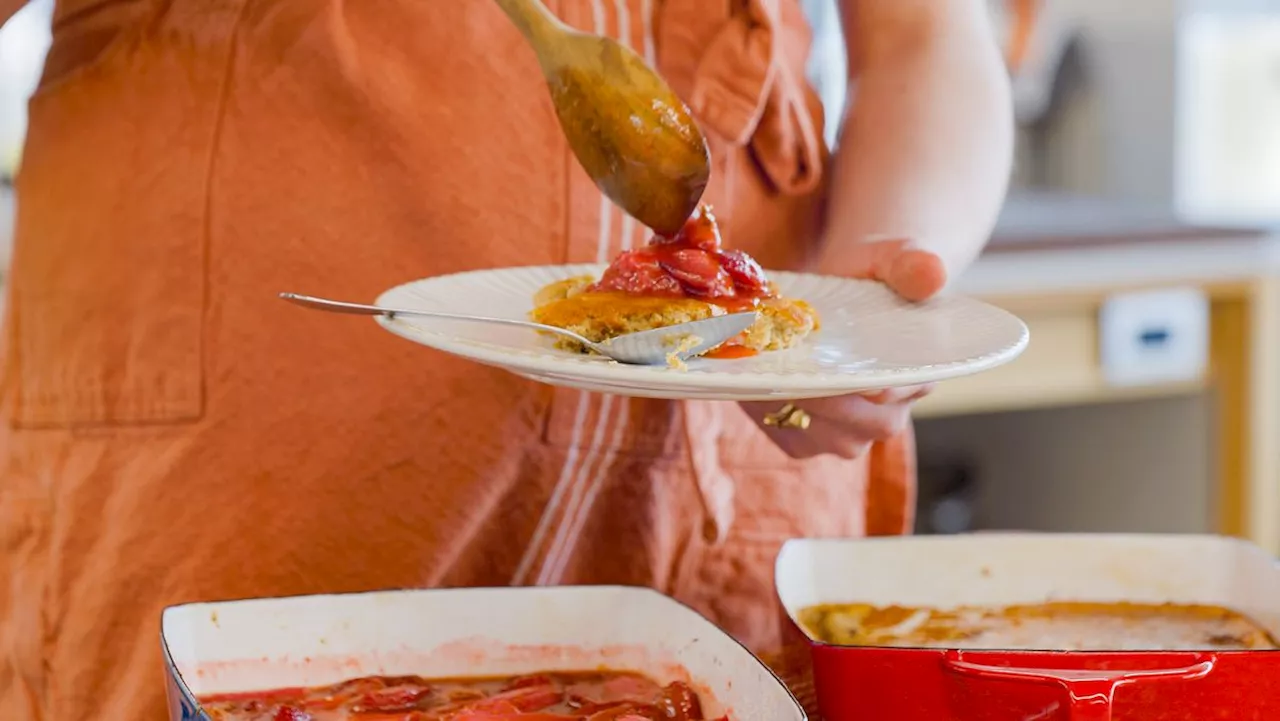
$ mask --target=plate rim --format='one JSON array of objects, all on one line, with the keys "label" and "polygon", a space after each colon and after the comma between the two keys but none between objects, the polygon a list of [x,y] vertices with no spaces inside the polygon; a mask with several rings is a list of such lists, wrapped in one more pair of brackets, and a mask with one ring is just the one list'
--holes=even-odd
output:
[{"label": "plate rim", "polygon": [[[1019,330],[1017,340],[998,350],[959,361],[902,368],[825,373],[809,371],[786,372],[762,371],[719,373],[712,371],[685,372],[664,367],[630,366],[606,359],[594,360],[551,354],[550,349],[522,350],[461,338],[456,335],[428,330],[397,318],[373,317],[380,327],[397,336],[430,348],[476,362],[510,371],[514,369],[533,374],[554,373],[573,377],[579,381],[621,381],[619,370],[628,375],[639,373],[651,374],[652,381],[633,381],[638,385],[667,387],[674,391],[686,388],[729,391],[773,387],[779,384],[801,391],[856,391],[947,380],[977,374],[1005,364],[1021,355],[1029,343],[1030,333],[1025,321],[1007,310],[971,296],[951,295],[944,297],[978,305],[1015,323]],[[603,271],[607,263],[570,263],[510,266],[462,271],[416,279],[395,285],[379,294],[374,304],[386,306],[389,297],[425,283],[510,271],[542,272],[563,278]],[[831,275],[790,271],[765,270],[771,276],[808,277],[852,283],[872,283],[876,281]]]}]

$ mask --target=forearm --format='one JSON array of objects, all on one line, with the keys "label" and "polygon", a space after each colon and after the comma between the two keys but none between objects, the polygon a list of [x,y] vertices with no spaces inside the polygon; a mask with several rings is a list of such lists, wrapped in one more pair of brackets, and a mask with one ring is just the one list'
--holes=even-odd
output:
[{"label": "forearm", "polygon": [[981,0],[844,0],[845,24],[850,46],[853,101],[833,164],[821,272],[840,274],[850,262],[844,257],[851,245],[868,238],[885,237],[911,238],[917,246],[941,256],[953,278],[978,255],[991,233],[1008,187],[1013,147],[1013,117],[1008,76]]}]

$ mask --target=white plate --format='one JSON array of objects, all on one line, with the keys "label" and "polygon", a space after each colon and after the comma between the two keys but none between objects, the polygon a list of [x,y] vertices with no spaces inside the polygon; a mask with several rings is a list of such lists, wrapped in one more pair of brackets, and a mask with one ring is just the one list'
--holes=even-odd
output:
[{"label": "white plate", "polygon": [[[415,342],[549,384],[622,395],[674,399],[753,400],[813,398],[940,381],[988,370],[1018,357],[1030,338],[1025,324],[1008,312],[966,297],[942,297],[923,304],[907,304],[878,283],[808,274],[769,272],[783,295],[809,301],[821,315],[822,328],[797,348],[735,360],[695,359],[687,370],[624,365],[599,357],[574,354],[553,348],[551,342],[526,329],[419,318],[379,318],[379,323],[391,332]],[[577,275],[599,276],[606,266],[590,264],[510,268],[462,273],[419,280],[388,290],[377,299],[378,305],[521,319],[527,318],[535,292],[550,282]]]}]

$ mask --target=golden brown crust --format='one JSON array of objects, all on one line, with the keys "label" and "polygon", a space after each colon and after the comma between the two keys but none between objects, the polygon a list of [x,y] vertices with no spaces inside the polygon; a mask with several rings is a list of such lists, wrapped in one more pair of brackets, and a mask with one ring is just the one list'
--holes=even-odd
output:
[{"label": "golden brown crust", "polygon": [[568,278],[546,285],[537,292],[534,297],[535,308],[543,306],[578,294],[584,291],[595,280],[589,275],[581,275]]},{"label": "golden brown crust", "polygon": [[[705,319],[723,314],[724,310],[716,305],[691,299],[645,298],[612,293],[580,292],[537,307],[531,313],[531,318],[536,322],[567,329],[595,342],[600,342],[619,335]],[[568,349],[582,351],[581,346],[568,339],[558,340],[557,345]]]},{"label": "golden brown crust", "polygon": [[820,326],[818,313],[807,302],[798,299],[776,298],[763,300],[759,308],[759,319],[742,335],[741,344],[754,350],[761,351],[782,350],[795,347]]},{"label": "golden brown crust", "polygon": [[[727,313],[723,306],[698,299],[636,296],[627,294],[591,292],[585,289],[594,281],[587,275],[550,283],[535,294],[535,307],[529,316],[536,322],[570,330],[597,343],[620,335],[705,319]],[[819,327],[818,313],[806,302],[798,299],[770,298],[760,302],[758,320],[734,342],[757,351],[772,351],[795,347]],[[581,352],[583,348],[573,341],[557,339],[556,346]]]}]

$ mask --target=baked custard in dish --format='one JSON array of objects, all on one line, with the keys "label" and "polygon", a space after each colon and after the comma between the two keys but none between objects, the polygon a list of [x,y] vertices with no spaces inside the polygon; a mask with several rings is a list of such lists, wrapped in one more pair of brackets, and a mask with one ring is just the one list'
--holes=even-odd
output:
[{"label": "baked custard in dish", "polygon": [[[743,333],[703,355],[707,357],[733,358],[795,347],[819,327],[819,316],[806,301],[781,297],[758,263],[744,251],[724,249],[712,210],[703,205],[675,237],[654,236],[644,247],[622,252],[598,279],[588,276],[569,278],[544,286],[534,297],[533,321],[570,330],[596,343],[616,336],[691,322],[729,313],[757,310],[757,321]],[[586,353],[584,346],[569,339],[556,339],[557,347]]]},{"label": "baked custard in dish", "polygon": [[1058,650],[1067,651],[1254,650],[1278,648],[1275,641],[1264,628],[1240,613],[1217,606],[1170,604],[1055,602],[1041,604],[999,607],[964,607],[952,609],[913,608],[897,606],[882,607],[860,604],[816,606],[800,610],[797,620],[814,639],[835,645],[1006,650]]}]

